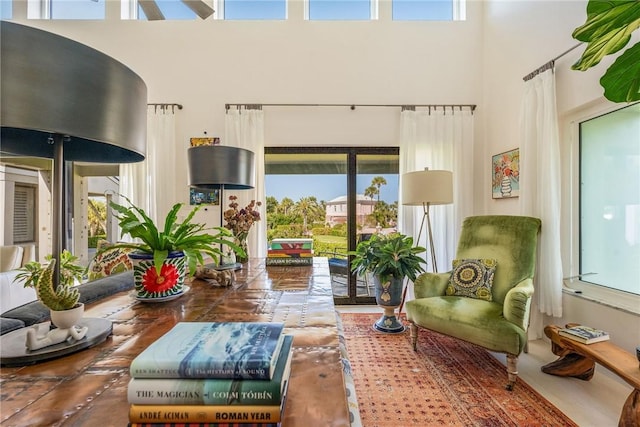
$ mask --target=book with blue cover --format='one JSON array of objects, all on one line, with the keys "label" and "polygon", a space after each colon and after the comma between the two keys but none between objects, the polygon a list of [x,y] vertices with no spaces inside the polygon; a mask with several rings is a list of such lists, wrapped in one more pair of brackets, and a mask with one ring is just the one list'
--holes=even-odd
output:
[{"label": "book with blue cover", "polygon": [[130,375],[134,378],[216,378],[239,379],[272,379],[279,352],[284,338],[284,323],[254,322],[179,322],[174,327],[144,350],[131,362]]},{"label": "book with blue cover", "polygon": [[285,388],[290,377],[291,369],[293,336],[285,335],[272,380],[205,379],[181,378],[131,378],[128,387],[128,402],[132,404],[201,405],[269,405],[280,404],[283,398]]}]

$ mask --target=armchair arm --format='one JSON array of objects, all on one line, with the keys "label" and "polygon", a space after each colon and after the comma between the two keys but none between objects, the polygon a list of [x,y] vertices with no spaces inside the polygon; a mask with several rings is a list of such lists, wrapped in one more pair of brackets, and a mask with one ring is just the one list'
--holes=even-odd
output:
[{"label": "armchair arm", "polygon": [[445,273],[424,273],[418,276],[414,284],[415,298],[424,298],[444,295],[451,273],[450,271]]},{"label": "armchair arm", "polygon": [[534,288],[532,279],[528,278],[520,282],[508,292],[505,298],[503,309],[503,314],[506,320],[516,325],[525,331],[528,329],[531,303]]}]

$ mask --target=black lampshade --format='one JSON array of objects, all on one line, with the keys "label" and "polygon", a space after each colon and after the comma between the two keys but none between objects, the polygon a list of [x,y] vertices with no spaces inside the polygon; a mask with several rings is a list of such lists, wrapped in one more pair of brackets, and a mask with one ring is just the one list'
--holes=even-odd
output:
[{"label": "black lampshade", "polygon": [[189,186],[205,190],[220,189],[232,189],[239,190],[255,188],[255,157],[252,151],[236,147],[219,145],[189,147],[188,152],[189,176]]},{"label": "black lampshade", "polygon": [[67,38],[34,28],[2,20],[0,42],[2,62],[0,60],[1,126],[0,152],[27,156],[53,158],[55,150],[50,135],[63,135],[64,160],[107,163],[123,163],[143,161],[146,150],[146,131],[147,87],[140,77],[120,62],[92,48]]}]

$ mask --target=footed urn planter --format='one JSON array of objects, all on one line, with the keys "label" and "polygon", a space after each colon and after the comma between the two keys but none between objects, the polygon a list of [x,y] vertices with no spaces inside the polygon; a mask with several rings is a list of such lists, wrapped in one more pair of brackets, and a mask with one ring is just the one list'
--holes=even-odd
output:
[{"label": "footed urn planter", "polygon": [[184,291],[184,284],[187,273],[187,266],[185,260],[185,254],[181,251],[173,251],[168,254],[161,267],[160,272],[157,271],[153,261],[153,255],[140,252],[134,252],[127,254],[133,263],[135,293],[136,299],[144,301],[164,300],[179,297]]},{"label": "footed urn planter", "polygon": [[379,332],[390,333],[399,333],[404,332],[405,326],[396,318],[395,309],[401,305],[404,278],[391,278],[385,281],[381,281],[379,276],[373,276],[377,304],[383,308],[384,312],[381,318],[374,323],[373,328]]}]

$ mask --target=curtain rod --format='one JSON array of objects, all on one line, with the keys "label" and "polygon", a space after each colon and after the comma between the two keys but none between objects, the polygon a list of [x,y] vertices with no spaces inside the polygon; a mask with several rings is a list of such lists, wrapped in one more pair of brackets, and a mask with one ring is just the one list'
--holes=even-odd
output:
[{"label": "curtain rod", "polygon": [[176,107],[180,110],[184,109],[183,108],[182,104],[174,103],[150,103],[146,104],[149,106],[153,106],[156,108],[156,112],[158,107],[161,109],[166,109],[170,107],[172,108],[172,112],[174,112]]},{"label": "curtain rod", "polygon": [[225,110],[228,110],[232,107],[240,107],[244,106],[249,109],[260,109],[263,107],[348,107],[352,110],[354,110],[358,107],[393,107],[407,109],[422,107],[435,108],[440,107],[445,108],[449,107],[454,108],[461,108],[466,107],[470,108],[472,112],[476,109],[476,104],[395,104],[316,104],[294,103],[280,103],[258,104],[244,104],[229,103],[225,104]]},{"label": "curtain rod", "polygon": [[525,82],[530,80],[539,74],[550,69],[554,69],[555,61],[561,58],[569,53],[583,44],[584,43],[578,43],[564,52],[549,61],[536,69],[530,73],[523,77],[523,79]]}]

